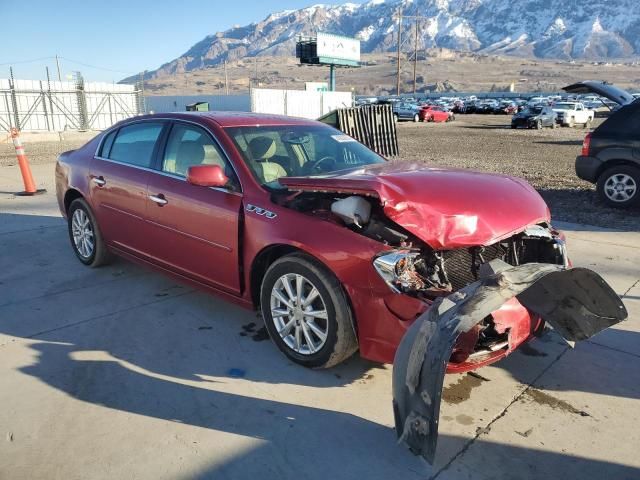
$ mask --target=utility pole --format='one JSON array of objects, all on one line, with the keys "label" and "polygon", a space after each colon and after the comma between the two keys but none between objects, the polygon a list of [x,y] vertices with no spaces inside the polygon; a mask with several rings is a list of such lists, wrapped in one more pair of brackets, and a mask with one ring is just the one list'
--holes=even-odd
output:
[{"label": "utility pole", "polygon": [[400,79],[401,71],[401,50],[402,28],[402,8],[403,7],[399,6],[397,16],[398,14],[398,29],[397,52],[397,81],[396,90],[397,90],[396,94],[400,96],[400,89],[401,77]]},{"label": "utility pole", "polygon": [[225,83],[225,87],[226,95],[229,95],[228,75],[227,70],[227,62],[225,59],[224,64],[224,71]]},{"label": "utility pole", "polygon": [[255,68],[254,79],[255,86],[258,86],[259,81],[258,80],[258,59],[257,54],[254,58],[254,64]]},{"label": "utility pole", "polygon": [[418,41],[418,18],[415,19],[414,50],[413,75],[413,93],[415,96],[416,92],[417,69],[417,63]]},{"label": "utility pole", "polygon": [[55,57],[57,69],[58,79],[61,83],[61,73],[59,61],[58,55],[56,53]]}]

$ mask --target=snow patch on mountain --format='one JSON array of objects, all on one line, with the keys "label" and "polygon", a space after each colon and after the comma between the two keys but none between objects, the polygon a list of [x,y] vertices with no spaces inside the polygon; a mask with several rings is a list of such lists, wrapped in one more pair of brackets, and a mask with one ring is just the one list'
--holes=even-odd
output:
[{"label": "snow patch on mountain", "polygon": [[[580,59],[594,59],[635,56],[640,53],[640,9],[636,0],[518,0],[517,5],[511,0],[371,0],[363,4],[347,3],[340,5],[317,4],[297,10],[286,10],[272,13],[262,20],[245,26],[239,26],[208,36],[193,46],[181,56],[163,65],[148,76],[177,73],[219,64],[224,61],[259,55],[293,55],[297,35],[313,35],[318,31],[325,31],[362,39],[362,53],[394,51],[397,47],[397,12],[400,7],[406,17],[418,16],[418,48],[444,47],[456,50],[547,58]],[[413,49],[415,38],[415,18],[406,18],[403,23],[403,49],[408,52]]]}]

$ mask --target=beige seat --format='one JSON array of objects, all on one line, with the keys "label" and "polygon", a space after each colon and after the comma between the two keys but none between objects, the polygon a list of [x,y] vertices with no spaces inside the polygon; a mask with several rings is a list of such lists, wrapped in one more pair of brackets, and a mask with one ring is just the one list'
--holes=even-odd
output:
[{"label": "beige seat", "polygon": [[253,138],[248,145],[249,151],[254,162],[256,172],[262,181],[265,183],[273,182],[279,178],[287,176],[287,172],[280,164],[270,161],[275,156],[277,148],[275,141],[267,136],[262,136]]},{"label": "beige seat", "polygon": [[176,155],[175,164],[175,173],[186,176],[189,166],[198,165],[202,164],[205,158],[205,150],[203,146],[200,142],[192,141],[181,143]]}]

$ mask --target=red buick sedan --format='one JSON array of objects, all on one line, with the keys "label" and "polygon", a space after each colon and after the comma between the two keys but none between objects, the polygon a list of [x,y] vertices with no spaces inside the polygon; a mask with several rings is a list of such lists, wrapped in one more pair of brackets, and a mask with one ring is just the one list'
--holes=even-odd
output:
[{"label": "red buick sedan", "polygon": [[[568,265],[563,241],[551,227],[548,208],[535,190],[523,180],[506,176],[430,167],[423,163],[389,162],[342,132],[321,123],[287,117],[241,113],[176,113],[142,116],[120,122],[75,151],[62,153],[55,168],[59,208],[68,221],[70,242],[78,259],[87,266],[99,267],[116,254],[157,269],[180,280],[243,305],[260,310],[271,339],[291,360],[309,367],[331,367],[358,351],[367,359],[390,363],[407,328],[436,301],[480,279],[483,267],[496,258],[512,266],[535,262],[563,266]],[[448,372],[469,370],[505,357],[544,325],[542,319],[512,297],[458,337],[448,361]]]}]

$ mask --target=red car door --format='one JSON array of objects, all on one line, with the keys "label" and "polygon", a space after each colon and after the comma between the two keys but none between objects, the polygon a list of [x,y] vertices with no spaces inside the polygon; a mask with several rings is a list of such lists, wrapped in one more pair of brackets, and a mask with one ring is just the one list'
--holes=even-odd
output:
[{"label": "red car door", "polygon": [[145,121],[126,125],[106,135],[97,154],[91,162],[90,173],[90,197],[99,227],[107,243],[115,247],[137,255],[145,255],[148,251],[147,246],[148,236],[144,219],[147,206],[147,182],[155,150],[165,123],[160,121]]},{"label": "red car door", "polygon": [[[153,260],[169,269],[198,281],[236,294],[240,292],[240,281],[238,243],[239,233],[239,214],[242,207],[242,196],[234,171],[223,153],[209,133],[200,127],[192,124],[176,122],[171,127],[158,170],[150,174],[148,183],[147,216],[150,232],[150,247]],[[219,164],[231,180],[227,188],[212,188],[193,185],[186,181],[187,170],[192,165]]]}]

